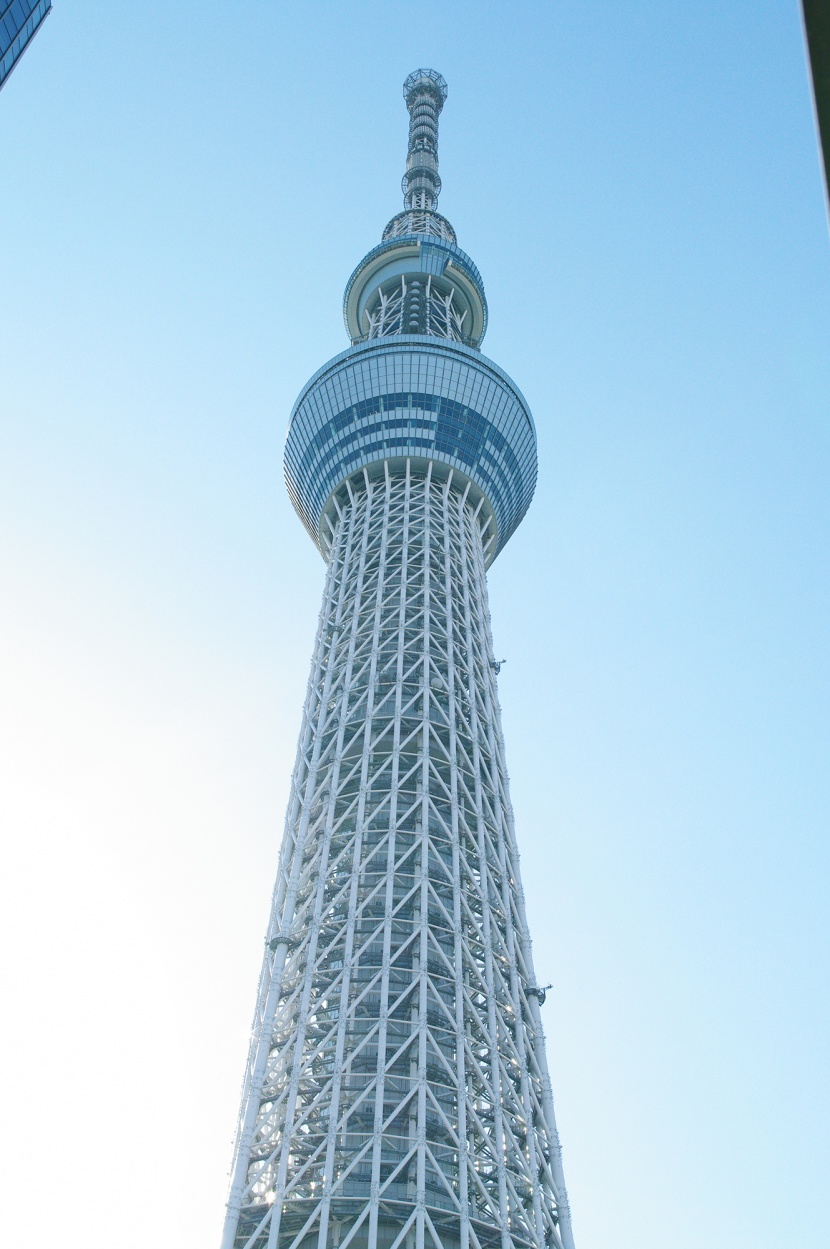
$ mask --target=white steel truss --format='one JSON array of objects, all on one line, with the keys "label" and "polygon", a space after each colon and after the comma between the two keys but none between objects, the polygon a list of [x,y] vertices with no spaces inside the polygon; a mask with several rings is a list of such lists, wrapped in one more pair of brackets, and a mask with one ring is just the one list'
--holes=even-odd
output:
[{"label": "white steel truss", "polygon": [[404,274],[399,279],[378,288],[374,298],[364,312],[368,339],[409,333],[424,334],[460,342],[465,340],[465,323],[468,319],[468,309],[460,310],[457,305],[459,298],[453,285],[436,283],[429,275],[425,281],[420,277],[407,279]]},{"label": "white steel truss", "polygon": [[393,238],[415,235],[423,235],[435,237],[452,244],[457,244],[456,233],[448,220],[433,210],[407,210],[393,217],[383,231],[382,240],[386,241]]},{"label": "white steel truss", "polygon": [[223,1249],[574,1249],[553,1108],[508,789],[487,603],[485,557],[494,536],[463,485],[408,464],[374,479],[365,470],[343,490],[331,549],[260,983],[237,1137]]}]

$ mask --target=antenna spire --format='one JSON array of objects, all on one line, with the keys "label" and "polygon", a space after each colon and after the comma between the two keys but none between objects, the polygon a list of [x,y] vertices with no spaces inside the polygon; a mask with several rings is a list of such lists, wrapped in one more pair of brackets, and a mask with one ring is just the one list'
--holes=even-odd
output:
[{"label": "antenna spire", "polygon": [[438,119],[448,93],[447,83],[436,70],[421,68],[410,74],[404,83],[403,93],[410,116],[409,137],[406,170],[402,183],[405,211],[435,211],[441,183],[438,171],[437,143],[438,137]]}]

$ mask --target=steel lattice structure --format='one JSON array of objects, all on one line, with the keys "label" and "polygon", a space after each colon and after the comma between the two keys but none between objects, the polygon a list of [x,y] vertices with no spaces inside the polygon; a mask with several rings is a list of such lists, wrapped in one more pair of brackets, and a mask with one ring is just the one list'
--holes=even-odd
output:
[{"label": "steel lattice structure", "polygon": [[[354,346],[313,377],[295,406],[285,455],[289,491],[328,564],[243,1091],[223,1249],[509,1249],[574,1249],[540,1015],[509,795],[487,597],[486,570],[529,505],[535,479],[535,440],[531,415],[512,381],[476,350],[487,318],[480,278],[434,210],[437,193],[437,120],[447,87],[436,72],[419,70],[406,81],[405,94],[411,117],[405,214],[439,219],[414,235],[395,226],[355,273],[345,303]],[[431,278],[466,302],[472,331],[461,344],[448,315],[445,334],[423,322],[361,335],[361,314],[390,282],[425,289]],[[451,252],[435,264],[435,239]]]}]

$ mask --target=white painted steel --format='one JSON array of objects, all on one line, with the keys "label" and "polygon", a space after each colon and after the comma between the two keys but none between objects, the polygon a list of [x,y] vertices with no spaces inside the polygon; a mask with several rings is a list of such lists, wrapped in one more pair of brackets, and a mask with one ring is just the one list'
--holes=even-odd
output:
[{"label": "white painted steel", "polygon": [[465,323],[469,318],[469,309],[457,307],[458,293],[450,282],[434,279],[431,275],[410,277],[409,282],[403,274],[378,288],[373,298],[364,310],[366,340],[409,333],[445,338],[457,342],[464,341]]},{"label": "white painted steel", "polygon": [[373,480],[366,471],[349,481],[347,502],[338,504],[243,1092],[223,1249],[453,1249],[573,1249],[508,790],[487,603],[485,560],[488,521],[464,485],[408,463]]}]

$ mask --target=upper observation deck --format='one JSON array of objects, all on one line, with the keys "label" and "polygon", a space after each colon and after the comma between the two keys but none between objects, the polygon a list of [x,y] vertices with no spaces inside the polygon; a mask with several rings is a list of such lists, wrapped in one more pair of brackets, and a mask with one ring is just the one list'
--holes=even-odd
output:
[{"label": "upper observation deck", "polygon": [[438,118],[447,95],[447,84],[437,71],[421,69],[408,76],[403,92],[411,118],[406,169],[403,180],[404,209],[388,222],[380,244],[370,250],[350,276],[344,296],[344,318],[352,347],[327,363],[305,386],[292,412],[285,454],[286,481],[292,501],[318,547],[326,557],[337,507],[336,494],[354,474],[399,469],[408,459],[420,471],[430,465],[445,478],[450,472],[480,505],[489,524],[488,565],[522,520],[533,495],[537,472],[535,425],[526,402],[510,377],[478,350],[487,328],[488,311],[482,278],[475,264],[458,245],[452,225],[435,210],[441,187],[437,153]]}]

